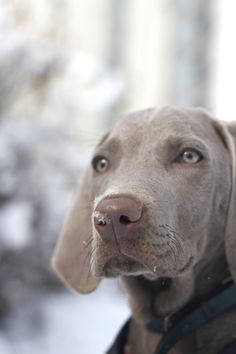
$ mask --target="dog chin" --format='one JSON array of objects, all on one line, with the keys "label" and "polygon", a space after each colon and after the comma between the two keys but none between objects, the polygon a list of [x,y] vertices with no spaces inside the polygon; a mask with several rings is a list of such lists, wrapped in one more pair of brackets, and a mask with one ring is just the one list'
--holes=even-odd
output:
[{"label": "dog chin", "polygon": [[108,277],[116,277],[124,275],[138,275],[145,274],[147,271],[143,265],[137,261],[123,255],[119,255],[121,256],[114,257],[107,261],[100,271],[103,273],[99,275],[101,276]]},{"label": "dog chin", "polygon": [[150,270],[145,267],[142,263],[123,255],[119,255],[121,256],[114,257],[107,261],[103,267],[98,267],[95,271],[96,275],[102,276],[103,277],[112,278],[120,276],[140,276],[140,275],[144,276],[148,279],[151,280],[155,280],[159,278],[157,274],[150,272]]},{"label": "dog chin", "polygon": [[95,264],[93,264],[92,270],[94,275],[100,277],[114,278],[121,276],[142,276],[148,280],[152,281],[157,280],[164,277],[169,278],[174,278],[184,276],[191,269],[194,262],[194,257],[190,256],[180,267],[169,267],[169,269],[164,268],[159,264],[157,265],[147,264],[141,259],[132,257],[132,256],[120,253],[110,256],[104,263],[104,257],[97,258]]}]

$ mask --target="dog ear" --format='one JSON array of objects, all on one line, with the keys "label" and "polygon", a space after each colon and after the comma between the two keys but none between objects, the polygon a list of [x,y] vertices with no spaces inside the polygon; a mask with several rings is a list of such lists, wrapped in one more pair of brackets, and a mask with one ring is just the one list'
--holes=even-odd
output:
[{"label": "dog ear", "polygon": [[216,122],[214,122],[215,127],[222,138],[229,151],[230,155],[231,167],[231,193],[229,205],[228,209],[228,213],[227,222],[225,230],[225,247],[227,260],[231,273],[233,277],[234,281],[236,281],[236,224],[236,123],[224,124],[226,125]]},{"label": "dog ear", "polygon": [[92,174],[91,168],[88,168],[80,186],[71,209],[67,217],[52,258],[52,266],[62,280],[65,283],[75,290],[81,293],[88,293],[93,291],[98,285],[100,281],[100,278],[94,277],[91,271],[92,241],[92,224],[91,220],[92,210],[91,192]]}]

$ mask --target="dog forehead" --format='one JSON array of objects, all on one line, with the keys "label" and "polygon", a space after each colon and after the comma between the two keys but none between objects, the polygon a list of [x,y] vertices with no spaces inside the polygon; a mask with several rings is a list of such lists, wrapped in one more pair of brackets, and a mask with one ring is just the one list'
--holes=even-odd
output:
[{"label": "dog forehead", "polygon": [[134,141],[138,141],[141,143],[144,139],[152,141],[164,140],[170,136],[187,136],[191,137],[191,135],[208,139],[211,137],[214,130],[212,126],[210,117],[204,110],[195,108],[178,108],[166,107],[161,109],[153,108],[135,112],[126,116],[118,122],[117,126],[113,129],[113,134],[123,140]]}]

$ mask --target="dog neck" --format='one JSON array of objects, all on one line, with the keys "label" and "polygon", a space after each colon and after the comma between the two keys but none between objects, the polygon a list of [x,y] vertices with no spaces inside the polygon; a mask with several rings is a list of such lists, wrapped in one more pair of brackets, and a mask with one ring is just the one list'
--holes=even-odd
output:
[{"label": "dog neck", "polygon": [[194,296],[197,297],[206,294],[215,289],[227,278],[230,276],[230,271],[227,262],[224,247],[224,243],[223,241],[214,246],[208,247],[206,253],[205,257],[206,261],[201,263],[196,266],[195,273],[195,283]]},{"label": "dog neck", "polygon": [[[226,259],[224,244],[224,240],[220,233],[213,233],[215,236],[211,238],[206,246],[205,251],[201,258],[201,262],[198,263],[192,271],[182,277],[175,278],[171,279],[167,278],[163,278],[156,281],[151,281],[141,276],[135,277],[123,277],[123,282],[127,291],[130,296],[130,303],[132,310],[134,320],[133,329],[131,332],[129,340],[133,349],[133,353],[139,353],[138,348],[146,348],[146,342],[152,343],[152,350],[158,342],[158,338],[146,332],[145,326],[149,320],[156,316],[172,314],[184,307],[190,302],[217,289],[221,285],[222,281],[230,275],[229,268]],[[181,344],[180,352],[184,353],[183,345],[190,346],[193,344],[188,341]],[[137,341],[136,331],[140,331],[139,341]],[[186,352],[191,352],[190,351],[186,349]]]},{"label": "dog neck", "polygon": [[[206,259],[209,259],[200,267],[198,264],[190,278],[195,279],[194,284],[192,283],[193,288],[192,293],[182,306],[178,303],[175,303],[176,309],[168,305],[174,303],[173,299],[176,297],[183,298],[179,291],[186,292],[186,289],[190,287],[189,278],[179,279],[172,279],[164,278],[157,281],[150,281],[142,277],[135,277],[136,283],[133,282],[132,297],[133,299],[135,287],[137,291],[135,293],[140,295],[138,301],[132,303],[134,320],[132,323],[129,338],[129,347],[132,353],[143,353],[144,349],[146,354],[153,353],[154,349],[161,339],[161,335],[154,335],[146,332],[145,325],[149,316],[155,316],[171,313],[178,311],[181,307],[188,306],[188,302],[192,301],[217,289],[225,278],[229,275],[229,271],[224,250],[223,243],[219,242],[215,247],[211,247],[212,255],[208,250]],[[191,336],[178,344],[173,353],[187,353],[191,351],[192,344],[197,338]],[[139,283],[140,289],[136,288]]]}]

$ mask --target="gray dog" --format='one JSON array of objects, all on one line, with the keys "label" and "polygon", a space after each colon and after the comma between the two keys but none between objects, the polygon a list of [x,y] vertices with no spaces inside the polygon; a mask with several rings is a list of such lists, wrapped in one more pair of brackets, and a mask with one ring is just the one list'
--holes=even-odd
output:
[{"label": "gray dog", "polygon": [[[121,120],[111,132],[105,135],[96,148],[91,165],[87,170],[72,208],[68,216],[53,257],[53,265],[63,281],[79,292],[86,293],[93,291],[98,285],[102,277],[116,277],[120,276],[129,295],[133,316],[129,323],[128,333],[125,338],[126,350],[111,349],[110,353],[150,354],[154,353],[211,354],[219,353],[230,344],[236,335],[236,306],[217,315],[209,313],[209,306],[205,310],[206,322],[196,328],[182,335],[170,349],[156,349],[166,335],[171,327],[170,322],[163,331],[148,330],[147,325],[156,318],[166,324],[171,317],[176,322],[174,326],[180,326],[184,316],[181,312],[186,310],[190,327],[195,320],[193,311],[203,311],[202,302],[194,307],[194,303],[205,297],[204,304],[209,305],[209,296],[211,300],[231,287],[226,285],[228,278],[233,286],[236,279],[236,256],[235,252],[236,240],[236,160],[235,155],[236,133],[236,124],[225,124],[216,120],[202,109],[166,107],[162,109],[149,109],[131,114]],[[228,300],[222,297],[218,302],[226,304]]]}]

